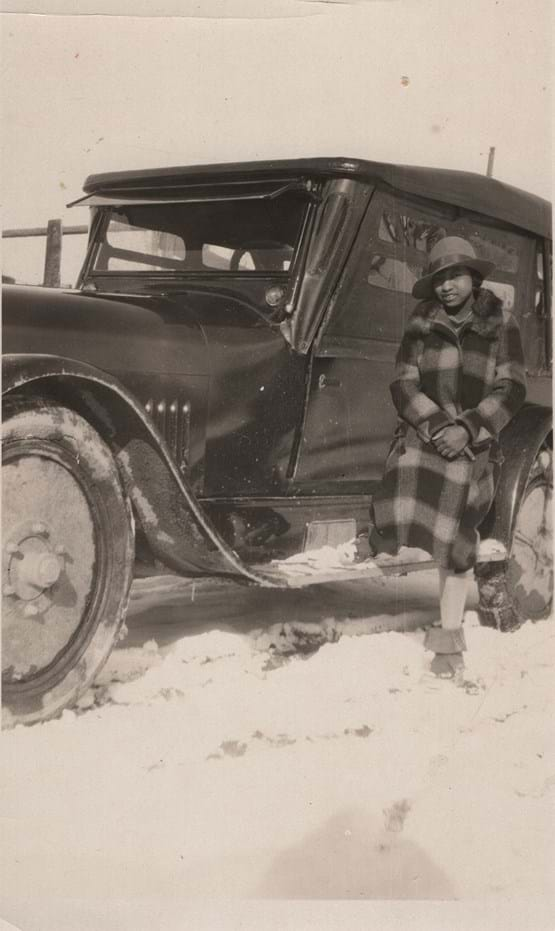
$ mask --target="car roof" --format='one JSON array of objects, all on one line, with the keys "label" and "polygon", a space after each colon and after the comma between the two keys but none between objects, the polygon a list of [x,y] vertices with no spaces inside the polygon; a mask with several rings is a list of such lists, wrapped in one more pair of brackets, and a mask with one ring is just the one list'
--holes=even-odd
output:
[{"label": "car roof", "polygon": [[111,172],[89,175],[83,186],[87,195],[99,194],[125,197],[151,193],[170,192],[184,187],[260,181],[274,181],[304,176],[328,178],[333,177],[351,177],[365,181],[380,181],[400,191],[454,205],[494,218],[544,237],[551,238],[551,204],[542,198],[487,176],[463,171],[396,164],[340,157],[328,158],[308,158],[241,162]]}]

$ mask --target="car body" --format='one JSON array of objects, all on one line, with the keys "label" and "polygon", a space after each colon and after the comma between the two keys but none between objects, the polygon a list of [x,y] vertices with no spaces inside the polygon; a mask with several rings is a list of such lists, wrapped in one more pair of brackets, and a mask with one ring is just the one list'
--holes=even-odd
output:
[{"label": "car body", "polygon": [[[91,207],[90,243],[75,291],[8,286],[4,290],[4,393],[30,410],[36,402],[75,412],[109,449],[137,530],[137,555],[155,571],[174,571],[188,576],[220,574],[260,584],[286,584],[272,568],[276,563],[321,543],[346,540],[367,529],[369,502],[380,478],[397,417],[388,391],[398,343],[414,303],[412,285],[425,266],[430,245],[441,235],[461,235],[472,241],[478,256],[496,263],[489,285],[520,321],[528,376],[528,404],[501,437],[506,459],[497,499],[484,528],[511,552],[519,511],[540,457],[549,448],[551,432],[551,214],[548,202],[492,179],[467,173],[340,158],[318,158],[109,173],[88,177],[79,204]],[[551,483],[542,465],[544,498]],[[15,689],[32,674],[15,676]]]}]

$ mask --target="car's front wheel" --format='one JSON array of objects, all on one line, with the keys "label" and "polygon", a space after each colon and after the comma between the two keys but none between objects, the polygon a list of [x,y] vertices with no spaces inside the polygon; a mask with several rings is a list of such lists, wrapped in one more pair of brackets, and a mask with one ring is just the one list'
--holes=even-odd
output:
[{"label": "car's front wheel", "polygon": [[509,559],[499,563],[492,562],[476,566],[479,595],[478,615],[482,624],[506,631],[515,629],[528,619],[535,621],[546,618],[551,614],[553,605],[553,518],[552,505],[553,483],[553,455],[550,447],[545,443],[535,458],[519,507]]},{"label": "car's front wheel", "polygon": [[134,538],[131,510],[109,448],[87,422],[71,410],[50,402],[8,397],[4,406],[2,477],[2,721],[5,726],[46,720],[74,702],[89,685],[111,651],[124,617],[132,577]]}]

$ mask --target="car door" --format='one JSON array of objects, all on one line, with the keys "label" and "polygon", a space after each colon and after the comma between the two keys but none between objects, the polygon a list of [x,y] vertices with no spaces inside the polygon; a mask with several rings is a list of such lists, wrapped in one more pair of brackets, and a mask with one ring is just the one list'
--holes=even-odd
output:
[{"label": "car door", "polygon": [[426,267],[428,251],[437,239],[449,234],[470,239],[478,256],[495,262],[495,270],[485,285],[499,295],[505,308],[517,315],[525,331],[527,308],[532,307],[529,284],[534,252],[534,239],[502,223],[468,211],[381,188],[373,195],[356,243],[313,350],[305,426],[294,477],[299,493],[320,487],[344,494],[361,490],[370,491],[380,479],[397,418],[389,392],[397,349],[408,317],[416,303],[411,289]]},{"label": "car door", "polygon": [[407,199],[387,190],[377,190],[372,198],[344,273],[313,351],[305,427],[294,479],[299,492],[325,488],[346,494],[366,491],[380,479],[396,419],[389,391],[396,353],[407,318],[415,303],[411,293],[413,283],[421,274],[432,237],[442,235],[452,214],[449,210]]}]

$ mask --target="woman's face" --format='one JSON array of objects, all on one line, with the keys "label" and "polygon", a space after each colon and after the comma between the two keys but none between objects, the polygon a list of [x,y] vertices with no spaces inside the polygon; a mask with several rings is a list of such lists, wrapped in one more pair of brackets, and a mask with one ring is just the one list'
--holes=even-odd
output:
[{"label": "woman's face", "polygon": [[442,304],[448,309],[453,310],[461,306],[466,300],[472,292],[473,287],[473,283],[470,270],[464,266],[453,266],[441,272],[439,272],[433,277],[432,284],[436,295]]}]

